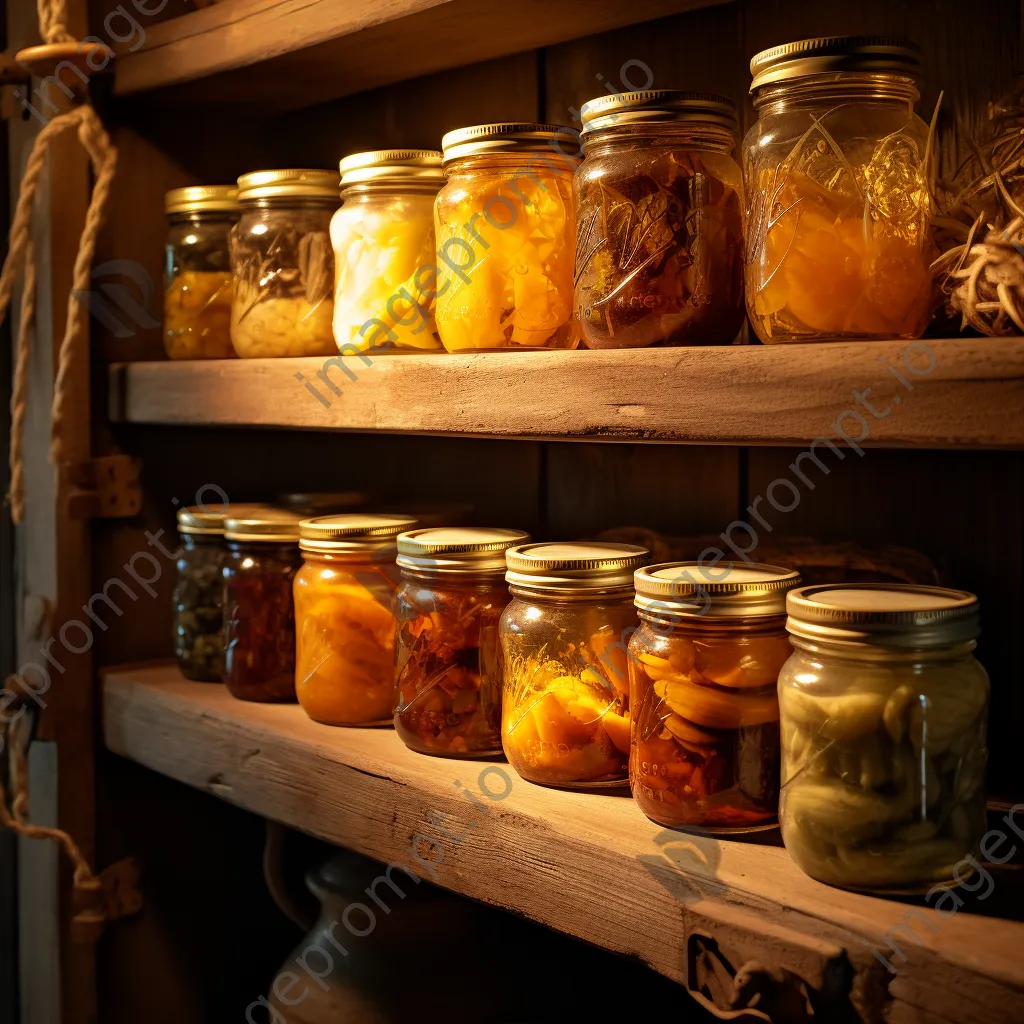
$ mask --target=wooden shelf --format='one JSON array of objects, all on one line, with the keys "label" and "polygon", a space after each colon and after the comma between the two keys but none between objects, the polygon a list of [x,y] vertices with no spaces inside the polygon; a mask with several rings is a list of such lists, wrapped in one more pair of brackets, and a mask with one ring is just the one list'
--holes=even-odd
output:
[{"label": "wooden shelf", "polygon": [[[110,417],[116,422],[198,425],[231,425],[478,436],[805,446],[818,437],[835,437],[842,413],[860,408],[868,432],[861,446],[952,448],[1024,448],[1024,340],[973,339],[929,340],[936,362],[930,374],[914,377],[901,363],[906,342],[457,355],[380,355],[370,365],[346,356],[349,373],[318,358],[192,362],[147,362],[113,365],[110,374]],[[879,419],[855,403],[851,391],[868,389]],[[842,423],[848,437],[857,441],[865,429],[852,414]],[[889,373],[886,362],[899,367],[912,392]],[[305,387],[312,381],[329,405],[325,405]],[[325,371],[340,394],[316,377]],[[920,350],[915,365],[925,367],[928,354]]]},{"label": "wooden shelf", "polygon": [[[730,841],[663,830],[646,819],[626,793],[572,793],[537,787],[519,779],[507,765],[434,758],[409,752],[391,729],[335,729],[311,722],[297,706],[236,702],[218,685],[186,682],[172,665],[154,664],[107,670],[104,679],[104,736],[110,751],[268,818],[387,862],[409,863],[413,842],[422,858],[416,873],[474,898],[504,907],[609,949],[639,958],[670,978],[686,983],[696,937],[710,937],[737,956],[786,967],[817,987],[853,968],[864,1020],[991,1023],[1024,1020],[1024,923],[971,913],[972,907],[996,915],[1008,902],[1011,882],[999,874],[990,900],[982,904],[965,891],[963,911],[930,927],[921,915],[909,918],[916,940],[900,932],[909,904],[850,894],[817,883],[801,873],[770,831],[767,842]],[[895,962],[897,974],[889,973],[868,947],[878,948]],[[908,954],[905,964],[892,953],[891,938]],[[482,796],[480,777],[485,768],[484,787],[505,799]],[[467,789],[483,809],[466,799]]]},{"label": "wooden shelf", "polygon": [[512,5],[485,0],[226,0],[148,28],[145,45],[118,56],[114,92],[121,97],[175,87],[173,99],[180,102],[234,102],[251,104],[265,114],[300,107],[454,67],[465,65],[718,3],[727,0],[645,0],[633,5],[616,0],[519,0]]}]

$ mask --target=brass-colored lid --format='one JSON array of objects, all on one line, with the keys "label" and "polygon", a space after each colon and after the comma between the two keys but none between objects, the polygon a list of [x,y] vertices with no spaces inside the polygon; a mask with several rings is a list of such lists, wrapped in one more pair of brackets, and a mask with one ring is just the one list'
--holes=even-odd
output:
[{"label": "brass-colored lid", "polygon": [[224,534],[225,540],[280,543],[296,542],[299,538],[299,527],[302,517],[297,513],[272,506],[245,506],[242,510],[231,508],[224,522]]},{"label": "brass-colored lid", "polygon": [[694,561],[679,561],[651,566],[637,570],[634,575],[635,607],[648,614],[690,620],[742,617],[780,616],[786,613],[786,593],[799,586],[803,580],[797,570],[767,564],[749,563],[713,566]]},{"label": "brass-colored lid", "polygon": [[506,569],[505,551],[511,547],[527,543],[530,539],[527,533],[512,529],[461,527],[434,527],[402,533],[398,538],[397,565],[414,573],[436,574],[455,574],[500,573]]},{"label": "brass-colored lid", "polygon": [[165,214],[195,212],[239,212],[238,189],[235,185],[217,185],[215,186],[189,186],[168,191],[165,195]]},{"label": "brass-colored lid", "polygon": [[[578,162],[577,131],[564,126],[526,122],[505,122],[465,127],[447,133],[442,137],[443,160],[445,164],[462,157],[514,152],[549,154],[552,160],[564,163],[566,171],[572,169]],[[573,147],[566,153],[565,148],[567,139]]]},{"label": "brass-colored lid", "polygon": [[224,523],[229,507],[225,505],[219,509],[211,506],[191,506],[177,510],[177,517],[178,532],[182,534],[220,535],[224,534]]},{"label": "brass-colored lid", "polygon": [[394,545],[398,535],[417,525],[415,519],[405,516],[351,513],[304,519],[301,524],[299,545],[302,550],[340,553]]},{"label": "brass-colored lid", "polygon": [[607,588],[632,588],[633,572],[647,562],[650,553],[641,546],[593,542],[574,543],[532,543],[511,548],[506,551],[507,580],[511,585],[540,590],[563,592]]},{"label": "brass-colored lid", "polygon": [[341,187],[345,188],[356,185],[372,183],[390,183],[424,185],[436,185],[439,189],[444,182],[442,166],[442,153],[438,151],[393,149],[358,153],[347,156],[340,161]]},{"label": "brass-colored lid", "polygon": [[763,86],[806,76],[839,71],[885,73],[893,73],[915,78],[919,76],[921,51],[917,45],[907,39],[879,36],[834,36],[807,39],[772,47],[757,54],[751,59],[750,68],[752,77],[751,92]]},{"label": "brass-colored lid", "polygon": [[238,200],[244,202],[273,198],[300,198],[340,200],[339,181],[336,171],[316,169],[281,169],[249,172],[238,178]]},{"label": "brass-colored lid", "polygon": [[602,96],[585,102],[580,113],[582,123],[581,136],[612,126],[656,122],[682,122],[723,127],[734,133],[738,130],[738,117],[735,105],[728,99],[717,94],[671,90],[643,90]]},{"label": "brass-colored lid", "polygon": [[787,595],[787,631],[803,639],[843,643],[851,645],[899,648],[931,648],[961,643],[974,639],[980,631],[978,598],[970,592],[930,586],[907,584],[858,583],[854,584],[821,584],[794,590]]}]

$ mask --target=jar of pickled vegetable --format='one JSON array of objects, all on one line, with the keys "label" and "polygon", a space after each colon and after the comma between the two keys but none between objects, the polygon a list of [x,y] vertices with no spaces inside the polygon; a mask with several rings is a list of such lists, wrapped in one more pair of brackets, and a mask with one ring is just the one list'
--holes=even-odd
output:
[{"label": "jar of pickled vegetable", "polygon": [[394,605],[399,576],[395,562],[397,536],[417,524],[409,517],[352,513],[303,520],[300,540],[303,562],[294,584],[298,639],[296,689],[299,702],[311,719],[330,725],[361,726],[391,725],[395,706],[394,662],[395,624]]},{"label": "jar of pickled vegetable", "polygon": [[572,176],[579,157],[575,131],[557,126],[523,123],[508,123],[465,128],[445,134],[442,143],[447,181],[437,197],[434,212],[439,272],[435,317],[441,341],[449,352],[515,349],[573,349],[579,344],[578,326],[572,316],[573,271],[575,228],[572,200]]},{"label": "jar of pickled vegetable", "polygon": [[166,255],[163,332],[166,352],[170,359],[228,358],[235,355],[230,336],[230,321],[233,287],[229,253],[229,233],[239,216],[236,186],[192,186],[172,190],[165,195],[165,208],[168,224]]},{"label": "jar of pickled vegetable", "polygon": [[327,355],[336,353],[333,331],[334,256],[330,239],[330,221],[340,202],[337,173],[323,170],[256,171],[238,178],[238,197],[242,216],[231,232],[231,265],[236,280],[231,316],[231,338],[236,354],[245,358]]},{"label": "jar of pickled vegetable", "polygon": [[629,746],[630,715],[627,646],[638,619],[633,603],[633,572],[647,561],[648,551],[638,546],[600,543],[534,543],[511,548],[506,554],[507,578],[513,598],[501,618],[499,627],[505,663],[502,717],[502,745],[507,758],[519,775],[528,781],[567,788],[617,787],[626,783]]},{"label": "jar of pickled vegetable", "polygon": [[438,272],[433,217],[434,200],[444,180],[440,152],[420,150],[386,150],[350,155],[340,163],[343,206],[333,215],[331,237],[336,264],[334,332],[339,350],[414,351],[441,350],[434,319]]},{"label": "jar of pickled vegetable", "polygon": [[635,800],[647,816],[662,825],[723,833],[749,832],[772,827],[776,822],[779,788],[779,709],[777,691],[778,673],[792,652],[785,629],[785,595],[801,581],[795,570],[754,563],[715,568],[695,562],[675,562],[638,570],[635,575],[636,603],[642,622],[629,644],[630,698],[633,724],[629,779]]},{"label": "jar of pickled vegetable", "polygon": [[509,547],[529,541],[528,535],[516,530],[471,528],[430,528],[402,534],[398,540],[398,563],[403,580],[397,596],[396,682],[398,698],[394,716],[395,730],[409,747],[423,753],[453,756],[486,756],[501,754],[502,659],[498,628],[500,617],[510,599],[505,577],[505,552]]},{"label": "jar of pickled vegetable", "polygon": [[752,58],[752,91],[758,119],[743,142],[744,173],[748,198],[746,302],[755,331],[763,342],[815,341],[836,338],[919,338],[937,306],[929,265],[937,254],[930,231],[929,129],[913,110],[918,98],[919,50],[903,41],[873,38],[819,38],[775,47]]},{"label": "jar of pickled vegetable", "polygon": [[220,682],[223,674],[224,639],[223,634],[222,570],[224,561],[224,526],[225,510],[212,507],[195,506],[179,510],[177,520],[181,543],[176,562],[177,574],[172,599],[175,654],[182,674],[192,681]]},{"label": "jar of pickled vegetable", "polygon": [[223,576],[225,666],[224,683],[235,698],[249,701],[280,702],[295,700],[295,660],[296,642],[292,584],[301,561],[298,546],[300,515],[269,507],[246,508],[243,514],[229,513],[223,526],[226,549]]},{"label": "jar of pickled vegetable", "polygon": [[976,855],[986,827],[985,774],[989,680],[973,653],[979,629],[977,598],[970,593],[927,586],[865,583],[809,586],[788,594],[788,627],[795,650],[779,677],[782,743],[782,790],[779,813],[784,843],[797,865],[814,878],[839,887],[874,892],[921,893],[938,884],[958,884],[970,877],[968,855]]},{"label": "jar of pickled vegetable", "polygon": [[734,156],[738,125],[735,108],[729,100],[713,95],[660,90],[619,93],[586,102],[581,112],[585,159],[574,177],[574,196],[577,222],[575,308],[585,346],[607,348],[732,343],[744,322],[743,281],[743,191],[740,168]]}]

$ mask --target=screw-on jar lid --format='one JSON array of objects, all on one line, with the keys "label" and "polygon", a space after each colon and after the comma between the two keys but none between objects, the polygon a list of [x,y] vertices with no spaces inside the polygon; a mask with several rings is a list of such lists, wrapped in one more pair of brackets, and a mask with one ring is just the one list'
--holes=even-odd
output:
[{"label": "screw-on jar lid", "polygon": [[284,169],[248,172],[237,179],[239,203],[272,198],[303,198],[340,200],[338,175],[335,171],[316,169]]},{"label": "screw-on jar lid", "polygon": [[447,133],[442,137],[443,160],[445,164],[462,157],[514,152],[549,154],[553,160],[564,162],[566,170],[570,170],[579,162],[575,151],[565,152],[565,142],[575,143],[578,133],[572,128],[556,125],[527,122],[506,122],[461,128]]},{"label": "screw-on jar lid", "polygon": [[975,594],[965,591],[913,584],[852,583],[814,585],[795,590],[787,595],[787,630],[795,636],[810,640],[893,648],[931,648],[966,642],[979,634],[979,603]]},{"label": "screw-on jar lid", "polygon": [[513,529],[458,527],[434,527],[402,533],[398,538],[397,565],[414,573],[469,574],[502,573],[506,567],[505,554],[508,548],[528,542],[530,538],[527,533]]},{"label": "screw-on jar lid", "polygon": [[194,212],[239,212],[238,188],[234,185],[218,185],[216,186],[189,186],[170,190],[165,195],[165,211],[168,215],[172,214]]},{"label": "screw-on jar lid", "polygon": [[920,74],[920,47],[906,39],[880,36],[834,36],[812,38],[773,47],[760,52],[753,57],[750,64],[752,79],[751,92],[763,86],[811,75],[840,71],[857,72],[890,73],[917,78]]},{"label": "screw-on jar lid", "polygon": [[594,542],[573,543],[532,543],[511,548],[506,551],[507,581],[514,586],[561,593],[599,589],[632,588],[633,572],[645,564],[649,557],[649,551],[641,546]]},{"label": "screw-on jar lid", "polygon": [[736,565],[712,566],[695,561],[680,561],[639,568],[633,576],[636,593],[635,604],[638,609],[649,614],[661,614],[673,618],[706,620],[719,618],[779,616],[786,613],[786,593],[802,583],[799,571],[773,565],[753,563]]},{"label": "screw-on jar lid", "polygon": [[388,546],[393,547],[398,535],[417,525],[415,519],[403,516],[352,513],[325,516],[302,520],[300,532],[300,548],[305,551],[333,553],[344,553],[370,550]]},{"label": "screw-on jar lid", "polygon": [[673,90],[642,90],[606,95],[587,101],[581,109],[582,135],[616,125],[658,122],[684,122],[695,125],[708,125],[725,128],[734,133],[739,128],[736,108],[732,101],[716,94]]},{"label": "screw-on jar lid", "polygon": [[177,522],[179,534],[187,534],[220,535],[224,533],[224,522],[230,506],[193,506],[179,509],[177,513]]},{"label": "screw-on jar lid", "polygon": [[271,506],[247,506],[242,509],[234,508],[230,509],[224,523],[224,535],[226,540],[235,541],[285,543],[298,541],[301,518],[299,514]]},{"label": "screw-on jar lid", "polygon": [[436,185],[439,189],[444,182],[442,166],[442,153],[437,151],[393,149],[358,153],[347,156],[340,161],[341,187],[344,189],[351,186],[375,183],[424,185]]}]

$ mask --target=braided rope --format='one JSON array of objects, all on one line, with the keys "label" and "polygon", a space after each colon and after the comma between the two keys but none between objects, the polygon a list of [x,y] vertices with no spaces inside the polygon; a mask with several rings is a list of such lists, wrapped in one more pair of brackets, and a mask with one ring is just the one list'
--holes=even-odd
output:
[{"label": "braided rope", "polygon": [[65,22],[66,14],[63,0],[37,0],[37,10],[41,36],[46,43],[76,42],[75,38],[68,30]]}]

